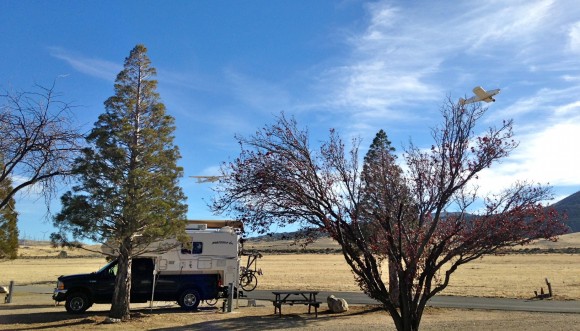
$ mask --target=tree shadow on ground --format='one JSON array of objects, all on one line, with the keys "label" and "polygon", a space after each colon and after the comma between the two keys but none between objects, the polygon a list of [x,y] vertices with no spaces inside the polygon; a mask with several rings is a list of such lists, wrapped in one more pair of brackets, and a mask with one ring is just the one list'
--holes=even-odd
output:
[{"label": "tree shadow on ground", "polygon": [[[31,325],[41,323],[66,322],[64,324],[58,323],[59,326],[65,326],[69,325],[79,324],[94,323],[94,319],[88,318],[95,316],[106,316],[108,312],[89,312],[81,314],[69,314],[65,311],[48,311],[30,312],[30,309],[51,308],[50,306],[42,305],[23,305],[21,306],[13,306],[8,309],[4,308],[5,307],[0,308],[0,315],[4,315],[0,319],[0,325],[18,324],[23,325]],[[22,313],[3,314],[3,311],[7,311],[22,310]],[[30,329],[38,329],[36,326]],[[24,327],[20,330],[26,330]]]},{"label": "tree shadow on ground", "polygon": [[292,314],[279,317],[278,315],[256,316],[235,317],[211,321],[208,321],[176,327],[154,329],[160,331],[165,330],[169,331],[178,330],[236,330],[240,331],[271,330],[276,330],[286,328],[296,328],[309,326],[313,327],[318,323],[314,317]]},{"label": "tree shadow on ground", "polygon": [[[267,330],[274,330],[292,328],[313,328],[322,327],[326,321],[333,319],[347,318],[353,316],[362,315],[382,310],[381,308],[373,307],[366,307],[363,309],[358,309],[354,311],[339,314],[335,314],[328,311],[323,311],[318,313],[318,318],[316,318],[314,313],[296,313],[296,312],[279,315],[274,313],[267,315],[239,316],[231,315],[232,317],[216,319],[211,321],[204,321],[181,326],[152,329],[158,331],[198,330],[233,330],[244,331]],[[170,313],[165,311],[162,313]]]},{"label": "tree shadow on ground", "polygon": [[[176,305],[170,306],[159,306],[151,308],[135,308],[131,310],[132,321],[141,321],[147,323],[148,317],[170,321],[167,325],[174,325],[165,327],[161,324],[157,324],[155,330],[163,331],[168,330],[227,330],[232,329],[244,331],[265,330],[273,330],[287,328],[317,328],[323,326],[325,322],[374,312],[381,309],[375,306],[355,307],[349,311],[341,314],[333,314],[326,310],[320,310],[316,319],[314,312],[308,315],[306,307],[300,306],[291,310],[285,310],[281,316],[274,314],[273,308],[265,310],[263,305],[257,311],[250,307],[242,307],[232,313],[221,313],[219,308],[202,306],[196,311],[186,312]],[[73,330],[77,328],[90,328],[103,324],[108,315],[110,305],[96,305],[83,314],[68,314],[62,306],[36,304],[32,305],[22,304],[11,304],[9,305],[0,305],[0,329],[17,325],[16,330],[43,330],[57,328],[64,328]],[[122,323],[118,325],[120,329],[131,326]],[[182,319],[184,324],[179,325]],[[199,314],[200,318],[195,317]]]}]

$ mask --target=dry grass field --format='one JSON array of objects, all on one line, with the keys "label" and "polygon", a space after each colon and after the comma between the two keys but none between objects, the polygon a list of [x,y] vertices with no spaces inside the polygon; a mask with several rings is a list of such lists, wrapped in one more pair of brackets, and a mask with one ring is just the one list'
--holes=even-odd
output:
[{"label": "dry grass field", "polygon": [[[231,314],[219,313],[217,309],[206,308],[194,313],[183,312],[173,306],[137,314],[131,322],[123,324],[122,328],[128,330],[154,329],[159,330],[290,330],[345,330],[394,329],[389,317],[385,313],[366,306],[351,307],[349,312],[338,315],[328,314],[324,309],[318,319],[306,314],[303,306],[289,307],[281,319],[274,315],[271,305],[252,307],[242,307]],[[466,265],[455,273],[449,286],[443,294],[451,295],[526,298],[533,297],[533,291],[545,286],[544,279],[549,277],[557,300],[580,299],[580,254],[509,254],[500,256],[489,256]],[[351,273],[340,254],[279,254],[267,253],[257,263],[264,273],[259,279],[258,289],[266,290],[285,289],[315,289],[325,291],[358,291]],[[429,308],[424,315],[422,330],[580,330],[580,314],[561,314],[445,309]],[[58,329],[63,330],[116,330],[120,326],[103,324],[109,305],[95,305],[83,316],[66,315],[62,306],[54,307],[48,294],[36,295],[15,293],[14,303],[7,305],[0,304],[0,330]],[[87,253],[82,251],[67,251],[68,258],[56,258],[63,250],[31,244],[20,249],[19,255],[27,258],[0,262],[0,285],[7,285],[10,280],[15,280],[18,285],[31,284],[53,284],[59,275],[90,272],[95,271],[106,263],[103,257],[86,257]],[[533,245],[541,249],[551,248],[580,247],[580,233],[563,236],[557,244],[540,242]],[[245,247],[262,249],[269,245],[286,250],[289,243],[280,242],[250,243]],[[331,249],[331,242],[315,243],[321,251]]]},{"label": "dry grass field", "polygon": [[[443,293],[447,295],[455,295],[487,297],[531,298],[534,290],[546,289],[545,278],[550,279],[556,299],[580,299],[580,255],[548,254],[489,256],[460,268],[454,275],[448,288]],[[258,267],[263,270],[263,276],[259,276],[259,289],[269,290],[280,289],[304,289],[328,291],[358,291],[349,268],[340,254],[281,254],[279,255],[266,255],[258,261]],[[71,258],[63,259],[17,259],[13,261],[5,261],[0,264],[0,285],[6,285],[12,279],[18,284],[55,283],[58,276],[65,274],[86,273],[96,271],[106,263],[105,258]]]},{"label": "dry grass field", "polygon": [[[542,287],[546,290],[545,278],[549,279],[552,284],[553,291],[557,299],[580,299],[580,255],[548,254],[489,256],[466,265],[453,275],[450,285],[442,294],[453,295],[489,297],[529,298]],[[265,274],[259,278],[259,289],[306,289],[332,291],[355,291],[359,290],[353,280],[353,276],[340,254],[289,254],[287,255],[267,255],[259,261],[259,266]]]},{"label": "dry grass field", "polygon": [[[535,290],[546,289],[545,277],[551,282],[556,299],[580,299],[580,254],[508,254],[499,256],[488,256],[461,267],[452,277],[451,283],[443,293],[449,295],[492,297],[531,298]],[[340,254],[275,254],[269,253],[258,261],[258,267],[263,270],[264,275],[259,277],[259,289],[316,289],[326,291],[358,291],[351,272]],[[31,258],[0,262],[0,285],[4,285],[13,279],[19,284],[53,283],[59,275],[96,271],[106,263],[103,257],[81,258],[73,258],[73,256],[87,255],[86,251],[78,250],[67,251],[68,258],[56,258],[61,250],[44,246],[27,246],[19,251],[20,256],[46,256],[42,258]],[[542,242],[533,245],[538,248],[555,247],[580,247],[580,232],[563,236],[558,243]],[[315,244],[321,249],[329,248],[332,243],[325,242]],[[246,245],[246,247],[260,249],[258,245]],[[286,245],[280,242],[274,242],[279,247]]]},{"label": "dry grass field", "polygon": [[[300,245],[296,245],[294,241],[289,239],[283,240],[270,240],[266,237],[258,239],[250,239],[245,244],[245,248],[251,250],[253,249],[263,251],[278,251],[282,252],[287,251],[299,251],[302,249]],[[528,249],[528,250],[536,248],[545,250],[552,249],[580,248],[580,232],[568,234],[559,237],[558,241],[554,242],[545,240],[538,240],[528,245],[515,247],[515,250]],[[324,237],[305,247],[306,250],[311,251],[334,251],[339,249],[338,244],[330,238]]]}]

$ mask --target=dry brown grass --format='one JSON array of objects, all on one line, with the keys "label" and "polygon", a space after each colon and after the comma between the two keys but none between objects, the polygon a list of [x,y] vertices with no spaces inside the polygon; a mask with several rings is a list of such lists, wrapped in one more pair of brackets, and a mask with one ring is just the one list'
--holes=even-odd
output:
[{"label": "dry brown grass", "polygon": [[[533,296],[533,291],[543,287],[547,291],[544,279],[548,278],[552,284],[553,290],[557,299],[580,299],[580,254],[515,254],[500,256],[489,256],[461,267],[453,276],[450,284],[443,294],[452,295],[495,297],[528,298]],[[265,274],[259,277],[258,289],[272,290],[277,289],[313,289],[325,291],[358,291],[352,273],[340,254],[280,254],[276,255],[266,255],[258,261],[258,266]],[[48,259],[21,259],[0,262],[0,285],[4,285],[13,279],[18,284],[54,283],[59,275],[93,272],[97,270],[106,263],[104,258],[71,258],[63,259],[52,258]]]},{"label": "dry brown grass", "polygon": [[87,245],[86,249],[70,248],[52,247],[49,242],[36,241],[28,241],[21,244],[18,250],[18,256],[24,258],[39,257],[48,258],[52,257],[57,258],[64,254],[68,257],[100,257],[100,245]]},{"label": "dry brown grass", "polygon": [[[557,296],[567,299],[580,299],[580,254],[509,254],[501,256],[488,256],[461,267],[452,277],[452,281],[445,294],[456,295],[510,297],[524,298],[532,295],[533,291],[545,286],[544,279],[549,278]],[[259,267],[263,269],[264,275],[259,277],[259,289],[315,289],[335,291],[358,291],[350,269],[340,254],[265,254],[264,258],[258,260]],[[53,282],[61,275],[96,271],[106,263],[103,257],[83,258],[73,258],[77,256],[85,256],[93,253],[78,249],[65,250],[70,258],[62,259],[57,257],[63,249],[53,248],[46,244],[40,245],[29,244],[20,248],[19,255],[26,257],[37,256],[43,258],[28,258],[0,262],[0,285],[13,279],[22,284]],[[580,232],[562,236],[558,242],[539,241],[530,246],[543,249],[552,248],[580,247]],[[260,249],[276,247],[283,250],[297,248],[291,245],[291,241],[260,242],[250,241],[245,244],[248,249]],[[327,238],[313,244],[310,248],[321,250],[338,246]],[[91,246],[94,251],[99,246]]]},{"label": "dry brown grass", "polygon": [[[528,298],[533,296],[535,290],[539,292],[542,286],[546,292],[545,277],[551,282],[555,296],[559,299],[580,299],[580,254],[510,254],[501,256],[488,256],[460,267],[451,278],[451,282],[443,294],[486,297]],[[259,262],[264,272],[264,276],[259,278],[259,288],[270,289],[288,289],[292,288],[325,290],[330,291],[359,291],[349,268],[340,254],[289,254],[287,255],[267,255]],[[526,247],[530,248],[549,249],[580,248],[580,232],[562,236],[557,242],[540,240]],[[246,245],[247,249],[270,250],[280,250],[297,249],[291,240],[281,241],[249,241]],[[319,250],[336,249],[338,244],[326,238],[309,245],[310,249]]]},{"label": "dry brown grass", "polygon": [[57,278],[61,275],[77,274],[82,273],[89,273],[97,270],[106,264],[105,258],[68,258],[64,259],[54,258],[38,258],[36,259],[18,259],[10,261],[6,261],[0,262],[0,285],[8,284],[9,280],[14,280],[16,284],[21,284],[56,283]]},{"label": "dry brown grass", "polygon": [[[518,255],[490,256],[466,265],[458,270],[452,277],[450,285],[442,294],[453,295],[490,297],[531,298],[535,289],[539,292],[541,286],[547,291],[544,279],[549,278],[557,299],[580,299],[580,255],[548,254],[536,254],[534,255]],[[315,289],[327,291],[358,291],[351,272],[341,255],[335,254],[289,254],[287,255],[267,255],[258,262],[264,273],[259,279],[259,289]]]},{"label": "dry brown grass", "polygon": [[555,242],[546,240],[538,240],[528,245],[519,248],[529,248],[552,249],[576,248],[580,248],[580,232],[575,233],[567,234],[559,237],[558,241]]},{"label": "dry brown grass", "polygon": [[[0,306],[0,330],[58,329],[63,330],[116,330],[120,328],[127,330],[163,329],[168,330],[210,330],[223,329],[250,330],[262,329],[277,330],[361,330],[378,329],[395,330],[387,313],[362,306],[354,307],[347,313],[335,315],[322,309],[318,320],[307,314],[303,306],[287,307],[282,319],[273,314],[273,308],[269,305],[253,308],[243,306],[231,314],[222,314],[213,309],[203,309],[195,313],[185,313],[176,308],[174,304],[169,308],[148,311],[122,326],[102,324],[111,305],[95,305],[82,317],[65,314],[63,306],[54,307],[48,294],[15,293],[14,303]],[[557,299],[580,299],[580,255],[552,254],[540,254],[528,255],[489,256],[466,265],[455,273],[450,285],[444,294],[528,298],[544,284],[545,276],[551,280]],[[258,289],[268,290],[281,289],[315,289],[327,291],[358,291],[349,268],[340,254],[267,254],[257,262],[259,267],[263,269],[264,275],[259,277]],[[580,329],[580,314],[562,314],[446,309],[428,308],[422,322],[422,330],[567,330]],[[18,284],[53,283],[59,275],[90,272],[95,271],[106,263],[104,258],[54,258],[60,253],[60,249],[30,247],[19,252],[23,255],[41,254],[52,258],[22,259],[0,262],[0,286],[12,279]],[[569,238],[565,237],[559,244],[576,246],[575,237]],[[69,252],[67,256],[86,255],[86,252]],[[328,243],[318,243],[322,249],[328,248]]]}]

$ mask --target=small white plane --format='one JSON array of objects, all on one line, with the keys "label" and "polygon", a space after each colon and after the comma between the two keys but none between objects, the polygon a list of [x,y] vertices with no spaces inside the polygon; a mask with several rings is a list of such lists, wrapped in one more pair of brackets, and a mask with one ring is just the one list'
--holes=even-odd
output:
[{"label": "small white plane", "polygon": [[474,96],[466,100],[462,98],[459,99],[459,105],[463,105],[471,103],[483,101],[486,102],[493,102],[497,101],[492,97],[500,93],[500,89],[496,89],[488,91],[487,91],[480,86],[478,86],[473,89]]}]

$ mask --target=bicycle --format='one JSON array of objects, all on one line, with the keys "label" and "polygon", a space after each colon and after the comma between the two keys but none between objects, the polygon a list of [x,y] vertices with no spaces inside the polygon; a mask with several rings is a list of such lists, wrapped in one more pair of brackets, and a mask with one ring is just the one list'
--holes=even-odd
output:
[{"label": "bicycle", "polygon": [[258,282],[257,275],[263,275],[262,270],[257,268],[257,259],[263,256],[258,252],[253,252],[251,253],[244,253],[241,255],[248,255],[248,260],[247,265],[240,268],[241,271],[240,276],[240,285],[242,289],[249,292],[254,290],[257,286]]}]

